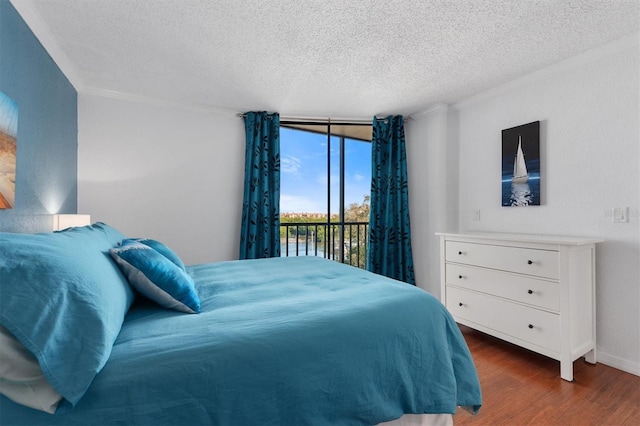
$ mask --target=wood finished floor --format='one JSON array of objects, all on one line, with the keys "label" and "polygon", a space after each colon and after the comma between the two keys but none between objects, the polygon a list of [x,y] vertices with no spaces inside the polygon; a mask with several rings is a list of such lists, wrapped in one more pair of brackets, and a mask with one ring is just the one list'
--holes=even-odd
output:
[{"label": "wood finished floor", "polygon": [[559,362],[468,328],[461,326],[478,371],[483,393],[483,406],[476,417],[461,410],[453,417],[455,426],[468,425],[614,425],[640,425],[640,377],[600,364],[593,365],[586,363],[582,357],[574,362],[574,382],[568,382],[560,378]]}]

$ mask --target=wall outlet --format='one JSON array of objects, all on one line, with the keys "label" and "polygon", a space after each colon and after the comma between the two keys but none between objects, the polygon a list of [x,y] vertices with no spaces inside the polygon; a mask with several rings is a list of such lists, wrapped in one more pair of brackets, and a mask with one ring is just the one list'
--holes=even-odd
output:
[{"label": "wall outlet", "polygon": [[626,207],[621,207],[617,208],[613,208],[613,222],[616,223],[627,223],[629,218],[628,213],[628,208]]},{"label": "wall outlet", "polygon": [[472,220],[475,221],[480,221],[480,210],[478,209],[474,210],[473,209],[472,216]]}]

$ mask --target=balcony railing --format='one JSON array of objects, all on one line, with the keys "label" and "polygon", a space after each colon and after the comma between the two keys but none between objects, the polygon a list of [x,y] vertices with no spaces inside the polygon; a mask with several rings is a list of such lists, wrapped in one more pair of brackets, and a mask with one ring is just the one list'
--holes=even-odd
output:
[{"label": "balcony railing", "polygon": [[319,256],[361,268],[366,268],[366,260],[368,244],[368,222],[349,222],[337,223],[281,223],[280,227],[281,233],[281,257],[296,256]]}]

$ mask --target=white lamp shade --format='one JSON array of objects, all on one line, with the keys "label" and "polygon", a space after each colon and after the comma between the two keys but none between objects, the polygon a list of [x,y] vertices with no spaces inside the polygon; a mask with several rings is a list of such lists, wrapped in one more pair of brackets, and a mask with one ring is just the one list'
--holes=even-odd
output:
[{"label": "white lamp shade", "polygon": [[65,229],[71,227],[76,227],[81,226],[90,225],[90,215],[72,214],[57,214],[53,216],[53,230],[55,231]]}]

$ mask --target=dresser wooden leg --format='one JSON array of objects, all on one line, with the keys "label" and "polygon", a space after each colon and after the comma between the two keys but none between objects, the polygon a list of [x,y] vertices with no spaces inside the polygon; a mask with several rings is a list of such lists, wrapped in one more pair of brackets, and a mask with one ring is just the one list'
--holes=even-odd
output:
[{"label": "dresser wooden leg", "polygon": [[590,351],[586,353],[584,357],[586,362],[590,363],[591,364],[596,364],[596,350],[595,348]]},{"label": "dresser wooden leg", "polygon": [[573,363],[570,361],[561,361],[561,378],[570,382],[574,381],[573,380]]}]

